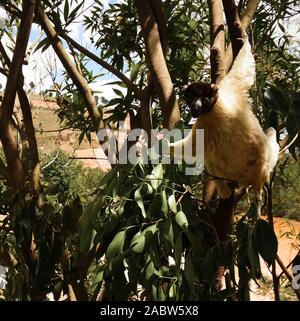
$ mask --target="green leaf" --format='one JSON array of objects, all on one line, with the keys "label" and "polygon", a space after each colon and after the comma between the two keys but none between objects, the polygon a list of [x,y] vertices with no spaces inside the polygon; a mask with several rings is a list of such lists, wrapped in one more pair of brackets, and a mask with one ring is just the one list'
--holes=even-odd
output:
[{"label": "green leaf", "polygon": [[300,117],[300,93],[298,93],[294,95],[290,110],[290,114],[291,114],[297,117]]},{"label": "green leaf", "polygon": [[181,263],[182,257],[182,232],[180,232],[176,239],[175,244],[175,257],[176,271],[176,275],[179,276]]},{"label": "green leaf", "polygon": [[92,297],[95,301],[99,293],[103,280],[103,267],[101,267],[95,274],[91,282],[92,283],[91,286]]},{"label": "green leaf", "polygon": [[117,96],[124,98],[124,95],[120,90],[113,88],[113,90]]},{"label": "green leaf", "polygon": [[131,67],[130,80],[134,82],[136,80],[137,76],[142,64],[140,63],[136,63],[138,64],[133,64]]},{"label": "green leaf", "polygon": [[174,192],[170,197],[169,195],[168,202],[169,206],[171,210],[173,213],[177,213],[177,207],[176,200]]},{"label": "green leaf", "polygon": [[165,216],[167,216],[168,212],[168,205],[166,193],[165,189],[162,189],[160,195],[161,193],[161,209]]},{"label": "green leaf", "polygon": [[150,180],[151,185],[155,191],[159,187],[162,182],[163,176],[163,169],[162,164],[159,164],[152,170],[151,175],[148,176],[148,177]]},{"label": "green leaf", "polygon": [[99,197],[99,198],[89,204],[84,208],[83,213],[80,218],[79,221],[78,228],[80,245],[80,249],[81,253],[87,253],[93,245],[93,242],[96,235],[97,234],[95,229],[94,228],[95,222],[99,213],[101,207],[103,203],[103,197]]},{"label": "green leaf", "polygon": [[109,261],[110,260],[120,253],[123,253],[123,248],[125,240],[126,234],[126,230],[123,230],[116,234],[115,236],[109,245],[106,252],[106,257]]},{"label": "green leaf", "polygon": [[259,219],[254,227],[254,229],[253,233],[258,251],[262,258],[270,265],[274,262],[277,254],[278,248],[278,242],[272,226],[266,221],[261,219]]},{"label": "green leaf", "polygon": [[69,14],[69,16],[67,24],[68,24],[72,23],[75,18],[77,13],[82,6],[83,6],[84,2],[83,0],[80,4],[79,2],[79,6],[78,4],[73,11]]},{"label": "green leaf", "polygon": [[183,229],[187,229],[188,227],[188,221],[185,214],[181,211],[180,210],[177,214],[176,212],[175,219],[176,223]]},{"label": "green leaf", "polygon": [[277,111],[285,115],[289,113],[289,103],[285,95],[280,88],[276,87],[271,87],[264,92],[264,98],[267,105],[270,109]]},{"label": "green leaf", "polygon": [[190,250],[188,255],[185,260],[184,277],[187,286],[187,290],[186,292],[188,295],[186,299],[190,300],[192,299],[195,276],[194,273],[194,269],[192,259],[191,250]]},{"label": "green leaf", "polygon": [[148,282],[150,281],[152,276],[154,275],[155,269],[153,262],[150,255],[148,255],[146,261],[146,266],[144,270],[145,272],[145,278]]},{"label": "green leaf", "polygon": [[65,22],[67,22],[69,14],[69,4],[68,0],[65,0],[64,9],[64,16]]},{"label": "green leaf", "polygon": [[96,237],[97,231],[93,228],[89,230],[88,231],[81,239],[80,237],[80,252],[85,254],[89,252],[92,248],[94,243],[95,235]]},{"label": "green leaf", "polygon": [[130,246],[134,252],[139,254],[144,252],[144,250],[146,242],[146,238],[144,234],[139,232],[133,238]]},{"label": "green leaf", "polygon": [[174,248],[174,234],[172,222],[171,218],[166,218],[160,226],[160,232],[162,240],[165,240],[170,247],[173,248]]},{"label": "green leaf", "polygon": [[43,52],[50,46],[50,42],[48,38],[47,37],[45,38],[39,42],[39,43],[35,48],[33,53],[34,53],[40,49],[42,48],[42,52]]},{"label": "green leaf", "polygon": [[143,199],[141,193],[141,186],[140,188],[136,190],[134,194],[134,198],[137,204],[141,210],[141,212],[144,218],[146,218],[146,216],[147,216],[145,211]]},{"label": "green leaf", "polygon": [[158,229],[156,225],[156,224],[153,225],[148,227],[141,232],[138,232],[132,239],[130,246],[133,252],[140,254],[146,251],[151,243],[154,235],[157,231]]},{"label": "green leaf", "polygon": [[254,280],[261,277],[261,270],[259,257],[257,248],[254,236],[254,229],[250,229],[249,231],[248,244],[247,250],[248,254],[248,258],[251,266],[250,272],[251,276]]}]

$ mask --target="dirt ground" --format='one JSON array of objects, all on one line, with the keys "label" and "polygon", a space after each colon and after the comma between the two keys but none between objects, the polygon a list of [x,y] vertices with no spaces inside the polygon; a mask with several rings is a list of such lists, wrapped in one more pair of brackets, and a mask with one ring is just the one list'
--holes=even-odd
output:
[{"label": "dirt ground", "polygon": [[[289,264],[297,254],[300,248],[300,240],[296,238],[300,232],[300,222],[298,221],[274,217],[274,224],[275,232],[278,238],[278,256],[283,262],[286,267]],[[252,301],[274,301],[274,296],[272,288],[272,276],[270,271],[264,261],[261,258],[261,263],[262,273],[265,281],[259,281],[260,288],[252,280],[250,287],[252,291],[250,294]],[[284,282],[280,288],[281,300],[293,301],[297,301],[297,298],[292,288],[290,287],[289,282]],[[276,270],[278,276],[282,271],[278,264],[276,264]],[[288,269],[291,274],[291,267]],[[282,278],[283,282],[286,278]]]}]

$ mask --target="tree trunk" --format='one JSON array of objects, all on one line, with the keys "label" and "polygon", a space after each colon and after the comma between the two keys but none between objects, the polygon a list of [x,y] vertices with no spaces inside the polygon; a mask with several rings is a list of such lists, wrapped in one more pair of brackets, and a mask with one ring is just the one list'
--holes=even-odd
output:
[{"label": "tree trunk", "polygon": [[14,106],[17,89],[20,83],[22,68],[33,20],[35,5],[35,0],[23,0],[23,8],[20,26],[17,37],[12,63],[7,79],[7,83],[0,112],[0,137],[3,147],[7,162],[8,170],[10,174],[9,183],[12,186],[17,189],[24,187],[25,179],[23,165],[19,157],[18,146],[10,125]]},{"label": "tree trunk", "polygon": [[175,123],[180,120],[180,112],[172,82],[166,63],[160,37],[158,25],[155,19],[155,16],[150,5],[148,0],[135,0],[140,22],[142,29],[142,33],[146,47],[146,54],[152,76],[156,84],[163,117],[163,123],[164,127],[170,129],[174,127]]}]

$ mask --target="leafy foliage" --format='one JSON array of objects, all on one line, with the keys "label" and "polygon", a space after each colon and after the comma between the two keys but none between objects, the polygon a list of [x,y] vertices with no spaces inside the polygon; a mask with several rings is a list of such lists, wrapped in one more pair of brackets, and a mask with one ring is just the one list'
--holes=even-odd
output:
[{"label": "leafy foliage", "polygon": [[[237,238],[220,244],[215,233],[208,210],[204,208],[200,208],[190,192],[189,188],[184,189],[182,184],[184,177],[178,168],[173,165],[163,167],[160,163],[155,166],[138,164],[134,166],[117,166],[100,181],[99,191],[95,201],[86,207],[80,220],[81,226],[79,233],[82,251],[87,254],[93,246],[99,244],[98,259],[102,258],[101,265],[94,277],[98,282],[92,297],[96,296],[103,281],[105,284],[105,297],[110,300],[125,300],[138,295],[138,290],[141,285],[144,290],[144,296],[150,300],[192,300],[225,299],[226,295],[217,291],[215,287],[215,279],[217,268],[221,265],[233,269],[235,254],[240,272],[246,276],[239,281],[245,283],[244,293],[248,290],[248,279],[260,277],[259,254],[269,263],[273,263],[277,252],[277,242],[274,232],[268,223],[248,215],[244,216],[237,225]],[[234,293],[233,287],[227,294]]]},{"label": "leafy foliage", "polygon": [[[5,297],[9,300],[44,300],[46,293],[53,292],[56,300],[63,293],[69,292],[68,286],[80,286],[86,293],[85,299],[95,299],[101,289],[105,288],[105,299],[125,300],[145,297],[150,300],[225,300],[236,292],[240,300],[249,300],[249,280],[261,278],[259,255],[269,264],[273,264],[277,251],[277,240],[270,225],[257,217],[253,207],[237,222],[231,239],[224,244],[218,241],[212,222],[214,210],[198,203],[195,197],[201,190],[198,185],[192,189],[191,184],[177,166],[148,165],[116,166],[107,175],[84,170],[77,164],[69,161],[66,155],[59,153],[52,156],[43,167],[43,191],[37,201],[23,191],[13,192],[7,185],[8,174],[4,160],[0,160],[0,210],[5,216],[0,232],[0,263],[8,267]],[[296,1],[275,1],[264,0],[259,8],[252,24],[252,42],[257,64],[257,86],[251,93],[254,109],[264,127],[274,126],[282,134],[288,133],[292,138],[299,130],[299,52],[284,28],[297,12]],[[93,1],[89,16],[83,12],[84,0],[43,0],[43,4],[57,31],[70,33],[72,24],[81,20],[91,34],[89,47],[120,72],[128,74],[130,79],[142,92],[149,83],[149,71],[134,1],[109,3],[106,9],[100,0]],[[163,1],[168,36],[166,59],[175,90],[179,95],[184,85],[195,80],[209,80],[209,18],[207,1]],[[50,92],[54,93],[59,105],[58,116],[64,125],[81,130],[80,140],[89,138],[93,127],[85,103],[66,72],[60,85],[56,83]],[[115,97],[100,102],[98,108],[101,113],[107,107],[111,113],[106,120],[107,124],[125,119],[128,112],[137,122],[140,109],[140,99],[119,80],[112,82],[120,88],[114,90]],[[240,280],[226,291],[217,291],[215,284],[216,271],[221,264],[232,272],[237,264]],[[104,79],[90,71],[87,57],[69,48],[74,60],[88,84]],[[6,35],[10,38],[9,50],[14,51],[16,29],[19,25],[19,18],[6,19],[1,35]],[[155,87],[151,97],[151,119],[154,129],[162,125],[162,117]],[[274,184],[288,184],[289,175],[284,175],[280,164]],[[46,51],[51,43],[45,37],[34,50]],[[300,142],[299,138],[289,150],[296,159]],[[183,120],[191,119],[182,106]],[[15,5],[20,7],[20,0]]]}]

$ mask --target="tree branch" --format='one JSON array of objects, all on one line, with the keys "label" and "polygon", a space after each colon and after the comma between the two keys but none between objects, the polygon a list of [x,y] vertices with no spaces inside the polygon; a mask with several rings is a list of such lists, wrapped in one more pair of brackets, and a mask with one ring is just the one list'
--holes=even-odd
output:
[{"label": "tree branch", "polygon": [[161,0],[149,0],[149,3],[154,14],[158,27],[159,30],[160,40],[164,54],[165,58],[166,57],[168,48],[168,36],[167,25],[164,12],[163,5]]},{"label": "tree branch", "polygon": [[86,80],[84,77],[82,77],[72,62],[65,49],[54,27],[41,6],[40,1],[38,1],[37,5],[36,14],[39,20],[41,25],[47,36],[50,41],[53,48],[78,90],[84,99],[87,105],[87,109],[92,120],[94,131],[96,132],[101,129],[104,128],[104,124],[96,103],[95,98],[94,98]]},{"label": "tree branch", "polygon": [[[23,88],[24,80],[22,73],[19,81],[17,90],[23,117],[24,124],[26,136],[27,142],[28,140],[29,150],[30,164],[31,172],[30,179],[32,183],[33,191],[34,195],[37,197],[39,193],[40,183],[40,168],[38,148],[35,135],[35,129],[33,123],[30,103],[28,99],[27,95]],[[0,40],[0,52],[2,56],[4,61],[8,68],[11,68],[11,62],[8,56],[4,47]]]},{"label": "tree branch", "polygon": [[[289,271],[287,269],[282,261],[278,255],[276,256],[276,260],[282,270],[282,271],[286,276],[290,283],[291,281],[292,283],[293,277]],[[296,295],[299,301],[300,301],[300,289],[294,289]]]},{"label": "tree branch", "polygon": [[137,86],[128,78],[122,73],[104,60],[94,54],[79,44],[73,39],[65,33],[60,33],[60,36],[68,42],[76,49],[94,61],[101,66],[109,71],[117,77],[126,84],[128,88],[134,92],[138,99],[141,95],[141,92]]},{"label": "tree branch", "polygon": [[[247,7],[243,16],[240,21],[242,29],[245,30],[248,28],[253,17],[260,2],[260,0],[250,0],[248,3]],[[225,56],[225,64],[226,74],[230,68],[232,64],[233,60],[232,44],[230,43],[226,51]]]},{"label": "tree branch", "polygon": [[248,3],[247,7],[245,11],[241,20],[242,27],[246,30],[249,26],[256,11],[259,4],[261,0],[250,0]]},{"label": "tree branch", "polygon": [[233,62],[239,51],[243,45],[243,42],[244,34],[236,5],[234,0],[222,0],[228,27],[229,35],[233,52]]},{"label": "tree branch", "polygon": [[12,116],[15,100],[17,89],[21,78],[22,68],[33,20],[35,5],[35,0],[23,0],[23,8],[20,26],[17,37],[16,44],[12,60],[12,64],[7,79],[7,83],[0,112],[0,137],[6,158],[9,172],[11,173],[9,184],[16,188],[21,188],[24,186],[25,178],[23,165],[19,157],[18,146],[11,128],[10,123]]},{"label": "tree branch", "polygon": [[146,53],[151,73],[157,85],[157,89],[162,111],[164,126],[169,129],[174,127],[175,123],[180,120],[180,112],[172,82],[166,63],[162,46],[160,39],[158,24],[157,23],[149,1],[135,0],[141,27],[142,27],[142,33],[146,47]]},{"label": "tree branch", "polygon": [[211,83],[219,83],[223,79],[225,75],[224,60],[224,45],[225,41],[224,28],[223,9],[221,0],[209,0],[210,22],[210,28],[211,50],[210,56],[211,68]]}]

